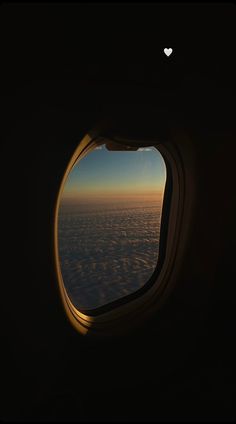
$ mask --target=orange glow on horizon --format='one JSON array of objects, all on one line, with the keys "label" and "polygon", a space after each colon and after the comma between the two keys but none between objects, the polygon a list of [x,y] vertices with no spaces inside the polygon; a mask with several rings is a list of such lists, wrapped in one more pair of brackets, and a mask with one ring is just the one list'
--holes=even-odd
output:
[{"label": "orange glow on horizon", "polygon": [[164,189],[163,191],[137,192],[129,192],[125,193],[115,192],[97,192],[86,194],[63,193],[61,198],[61,202],[74,202],[72,203],[81,202],[91,202],[102,201],[106,202],[111,201],[142,201],[147,202],[160,201],[163,199]]}]

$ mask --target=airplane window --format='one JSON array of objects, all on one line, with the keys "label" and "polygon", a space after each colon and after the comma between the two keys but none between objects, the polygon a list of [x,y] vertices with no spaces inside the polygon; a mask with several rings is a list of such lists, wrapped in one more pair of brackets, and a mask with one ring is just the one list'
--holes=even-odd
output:
[{"label": "airplane window", "polygon": [[73,305],[79,310],[88,312],[125,297],[143,287],[150,279],[158,266],[159,244],[162,207],[166,180],[166,167],[163,157],[155,147],[141,148],[135,151],[110,151],[103,145],[97,147],[80,160],[75,163],[67,177],[60,199],[58,217],[58,247],[61,272],[66,291]]}]

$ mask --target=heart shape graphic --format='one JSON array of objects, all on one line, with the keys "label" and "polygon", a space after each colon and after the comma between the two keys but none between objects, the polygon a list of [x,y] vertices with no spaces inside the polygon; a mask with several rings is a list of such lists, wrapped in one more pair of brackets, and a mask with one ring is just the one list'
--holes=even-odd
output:
[{"label": "heart shape graphic", "polygon": [[165,47],[164,52],[166,55],[166,56],[170,56],[173,51],[172,48],[166,48]]}]

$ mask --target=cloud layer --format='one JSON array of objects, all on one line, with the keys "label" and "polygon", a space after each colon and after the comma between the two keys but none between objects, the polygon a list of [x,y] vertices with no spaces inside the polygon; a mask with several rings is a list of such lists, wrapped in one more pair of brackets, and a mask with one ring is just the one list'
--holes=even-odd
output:
[{"label": "cloud layer", "polygon": [[59,214],[59,251],[62,275],[67,292],[74,305],[79,309],[93,309],[125,296],[134,292],[145,284],[153,274],[157,264],[159,243],[160,225],[161,202],[139,203],[116,205],[88,205],[65,205],[61,206]]}]

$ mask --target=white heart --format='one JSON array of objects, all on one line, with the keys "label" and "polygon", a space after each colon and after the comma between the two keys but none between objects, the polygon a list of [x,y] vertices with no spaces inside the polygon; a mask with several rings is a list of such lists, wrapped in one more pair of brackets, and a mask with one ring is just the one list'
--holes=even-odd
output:
[{"label": "white heart", "polygon": [[171,49],[173,48],[166,48],[165,47],[164,52],[167,56],[170,56],[173,50]]}]

